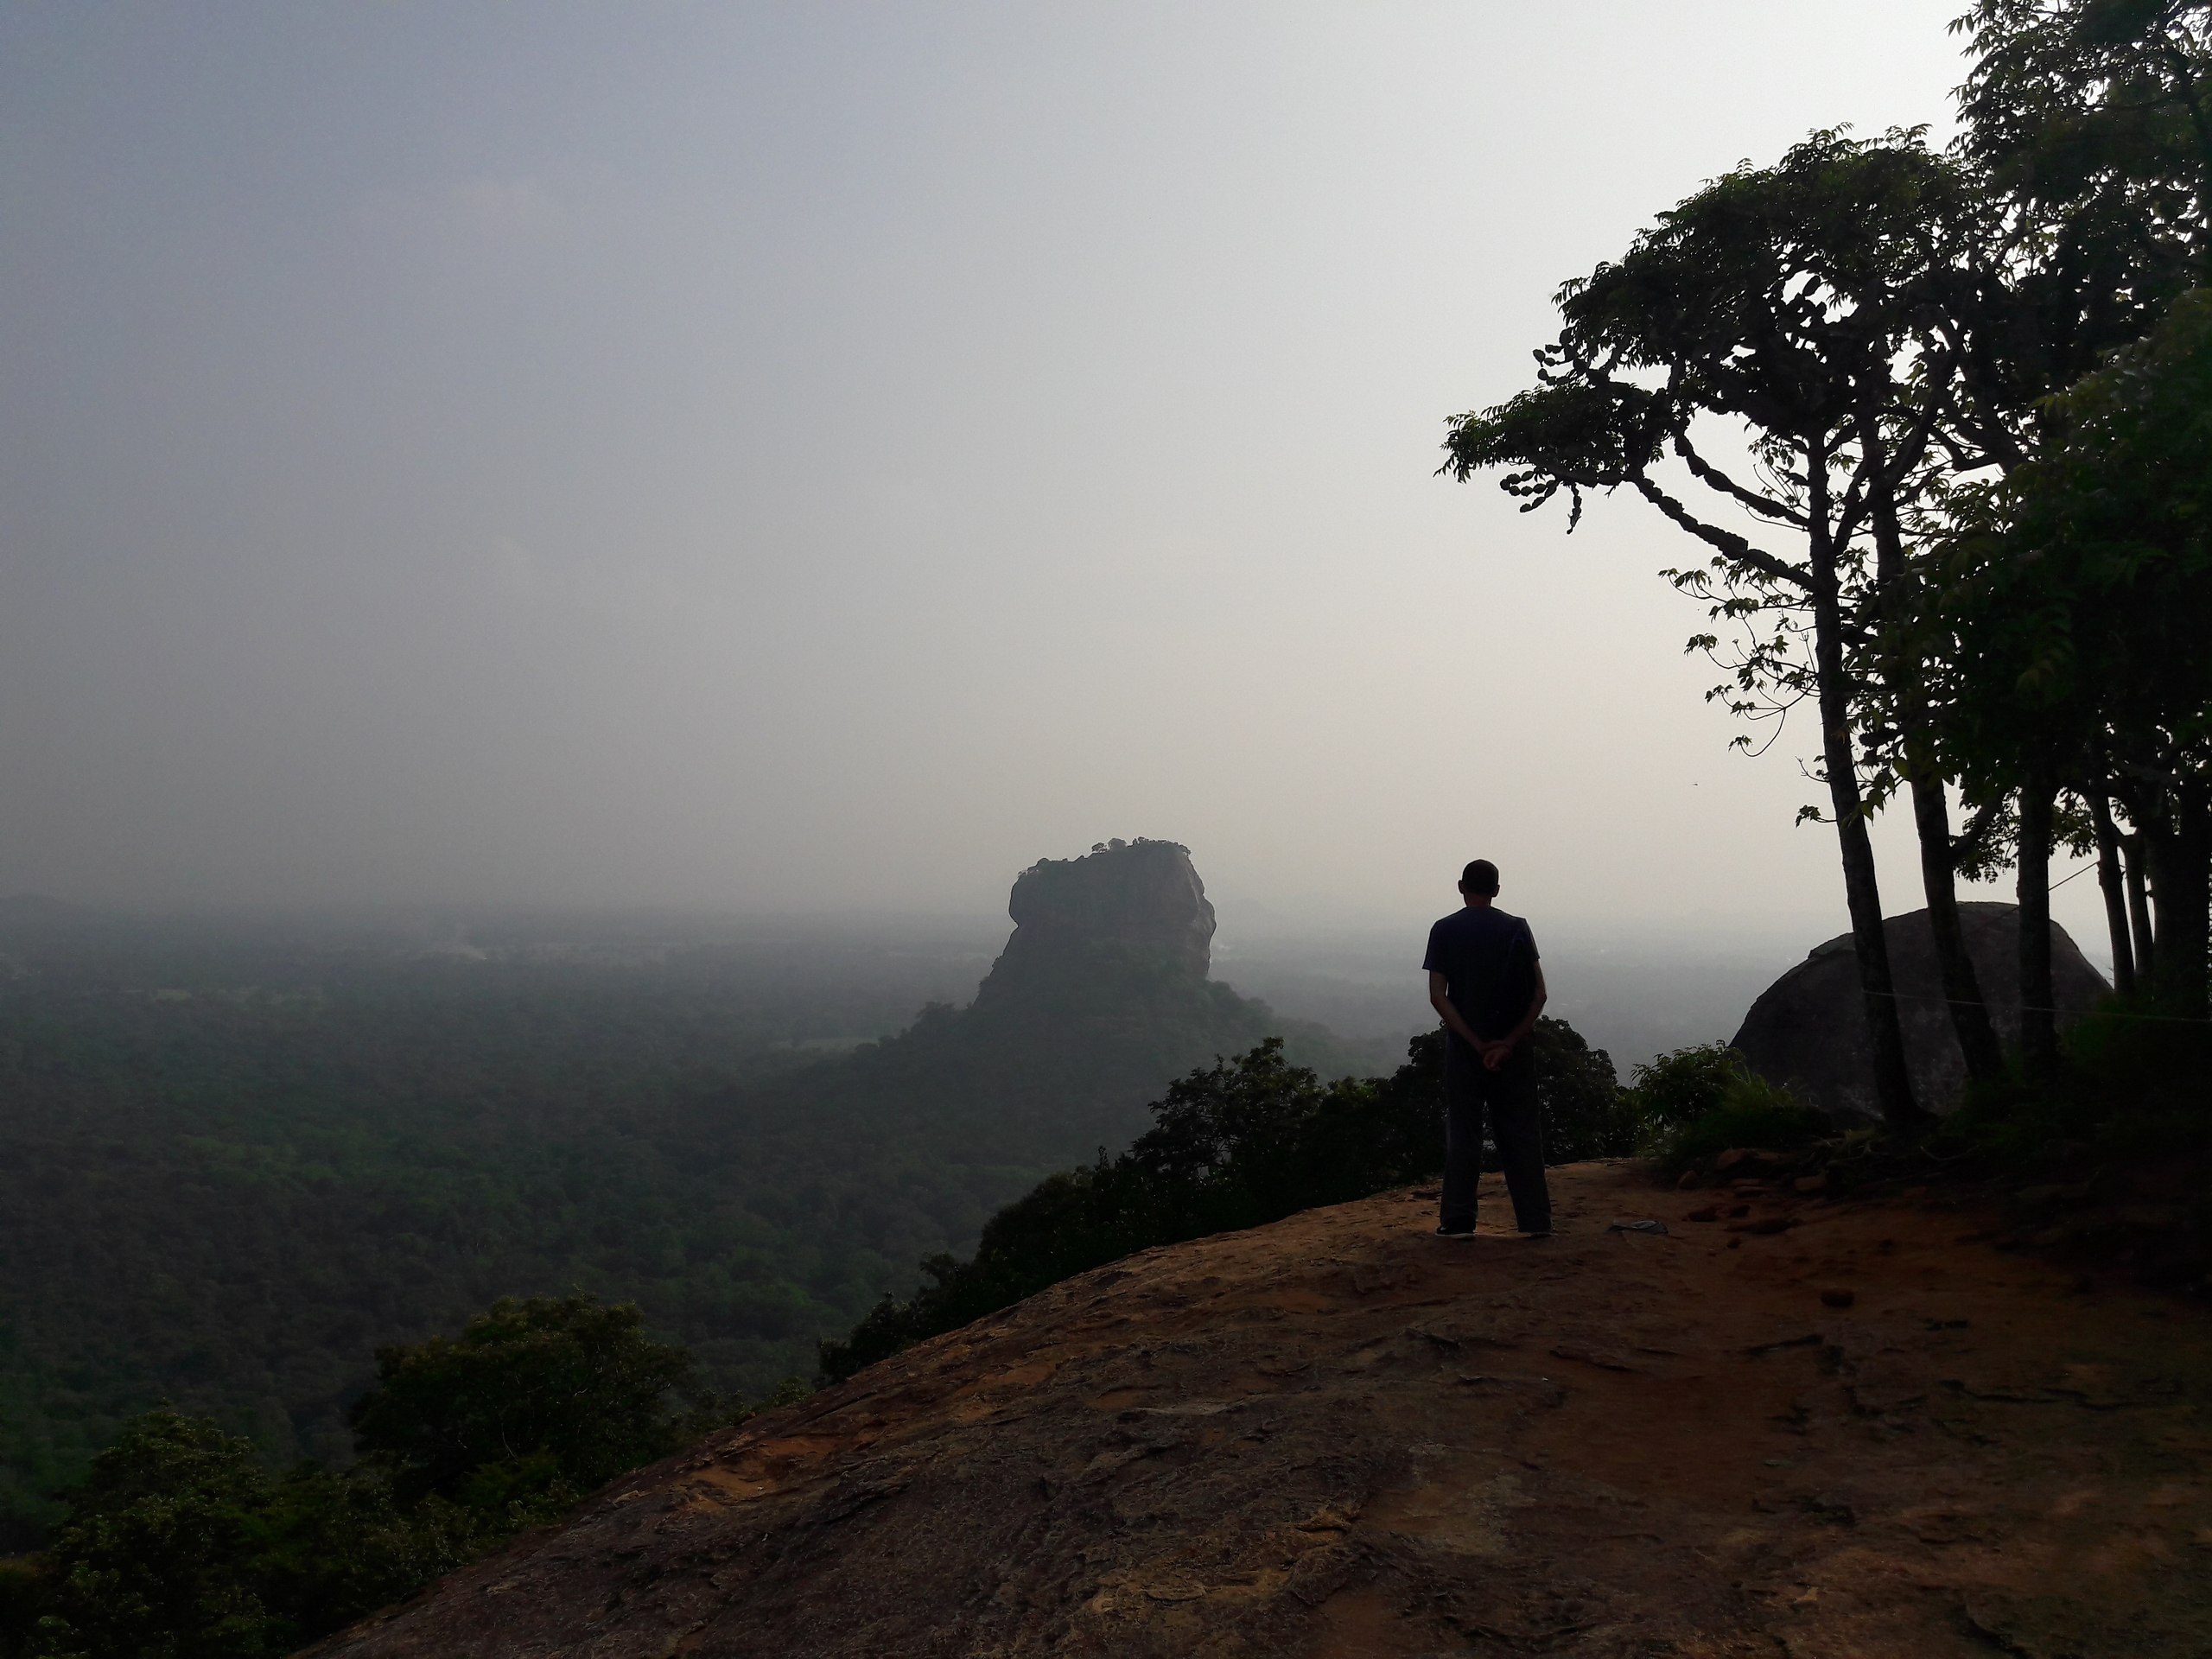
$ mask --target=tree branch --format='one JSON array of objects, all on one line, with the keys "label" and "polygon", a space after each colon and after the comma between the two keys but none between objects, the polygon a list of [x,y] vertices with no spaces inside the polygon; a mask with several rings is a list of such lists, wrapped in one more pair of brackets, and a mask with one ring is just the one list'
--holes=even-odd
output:
[{"label": "tree branch", "polygon": [[1782,503],[1739,484],[1700,455],[1684,431],[1675,432],[1672,445],[1692,474],[1707,486],[1738,501],[1751,512],[1773,521],[1802,530],[1808,527],[1802,515]]},{"label": "tree branch", "polygon": [[1807,591],[1810,586],[1808,574],[1783,559],[1753,546],[1743,537],[1699,519],[1678,501],[1640,472],[1629,480],[1642,494],[1675,524],[1714,548],[1732,562],[1757,571],[1774,582]]}]

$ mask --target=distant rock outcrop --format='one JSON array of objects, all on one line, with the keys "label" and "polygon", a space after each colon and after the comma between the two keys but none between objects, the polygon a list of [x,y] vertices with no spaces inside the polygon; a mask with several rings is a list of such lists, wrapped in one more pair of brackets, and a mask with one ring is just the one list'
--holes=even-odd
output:
[{"label": "distant rock outcrop", "polygon": [[[1879,1116],[1853,940],[1847,933],[1825,942],[1769,988],[1754,1003],[1732,1042],[1756,1071],[1834,1117],[1872,1117]],[[1942,1112],[1957,1104],[1967,1077],[1942,986],[1926,909],[1885,919],[1885,929],[1915,1094],[1923,1105]],[[2020,1021],[2018,982],[2018,912],[2013,905],[1969,901],[1960,906],[1967,944],[2000,1039],[2010,1048],[2018,1041]],[[2056,922],[2051,928],[2055,995],[2062,1027],[2080,1016],[2111,988]]]},{"label": "distant rock outcrop", "polygon": [[[905,1032],[728,1097],[727,1117],[757,1135],[762,1123],[804,1124],[814,1136],[839,1123],[888,1169],[908,1159],[918,1167],[969,1166],[977,1209],[963,1216],[918,1217],[904,1197],[873,1192],[852,1196],[854,1224],[880,1255],[903,1263],[950,1247],[965,1251],[982,1218],[1052,1171],[1091,1161],[1103,1146],[1118,1149],[1152,1125],[1148,1107],[1176,1077],[1280,1034],[1292,1059],[1333,1077],[1376,1067],[1319,1026],[1285,1019],[1207,975],[1215,915],[1186,849],[1169,841],[1103,843],[1084,857],[1040,860],[1014,881],[1008,907],[1015,926],[970,1007],[931,1006]],[[907,1230],[894,1236],[876,1231],[881,1217],[898,1217]]]},{"label": "distant rock outcrop", "polygon": [[1116,841],[1072,860],[1042,860],[1019,875],[1007,906],[1016,928],[977,995],[982,1006],[1034,987],[1095,974],[1103,966],[1147,968],[1202,982],[1207,975],[1216,915],[1185,847],[1172,842],[1140,839],[1131,843]]}]

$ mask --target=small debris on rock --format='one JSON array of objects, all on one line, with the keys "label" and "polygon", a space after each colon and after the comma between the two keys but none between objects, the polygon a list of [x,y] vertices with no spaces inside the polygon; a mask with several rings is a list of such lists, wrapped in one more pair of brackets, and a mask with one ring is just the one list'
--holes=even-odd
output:
[{"label": "small debris on rock", "polygon": [[1654,1218],[1643,1218],[1631,1220],[1616,1220],[1608,1224],[1608,1233],[1638,1233],[1649,1235],[1668,1236],[1669,1230],[1663,1222]]}]

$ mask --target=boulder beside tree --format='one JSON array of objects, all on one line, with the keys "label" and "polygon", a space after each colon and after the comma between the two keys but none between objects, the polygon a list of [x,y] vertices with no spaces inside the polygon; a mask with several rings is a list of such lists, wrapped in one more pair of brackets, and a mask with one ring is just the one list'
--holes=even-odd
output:
[{"label": "boulder beside tree", "polygon": [[[1847,933],[1824,942],[1757,999],[1732,1040],[1755,1072],[1840,1122],[1873,1121],[1880,1115],[1852,936]],[[1929,1109],[1946,1112],[1959,1104],[1967,1074],[1945,998],[1927,910],[1885,918],[1884,925],[1914,1096]],[[2019,915],[2017,906],[1968,901],[1959,906],[1967,950],[2001,1043],[2016,1052],[2022,1025],[2018,975]],[[2110,986],[2059,925],[2050,925],[2054,1006],[2062,1031],[2110,992]]]}]

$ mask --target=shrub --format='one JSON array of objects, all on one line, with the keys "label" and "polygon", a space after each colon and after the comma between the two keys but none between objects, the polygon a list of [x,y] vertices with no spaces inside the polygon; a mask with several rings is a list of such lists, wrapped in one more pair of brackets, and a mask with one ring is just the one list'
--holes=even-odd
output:
[{"label": "shrub", "polygon": [[[753,1408],[690,1390],[692,1361],[685,1349],[650,1340],[636,1307],[572,1298],[498,1303],[458,1336],[378,1351],[379,1383],[354,1410],[360,1461],[340,1473],[307,1464],[279,1479],[263,1468],[251,1442],[164,1407],[132,1419],[96,1460],[45,1558],[0,1563],[0,1659],[272,1659],[416,1590],[531,1525],[550,1520],[588,1491],[710,1428],[744,1419]],[[798,1397],[789,1384],[769,1404]]]},{"label": "shrub", "polygon": [[1826,1116],[1797,1102],[1786,1090],[1742,1067],[1725,1084],[1719,1104],[1674,1130],[1662,1132],[1656,1150],[1664,1166],[1676,1168],[1734,1147],[1788,1151],[1807,1147],[1833,1132]]},{"label": "shrub", "polygon": [[1716,1042],[1675,1050],[1632,1069],[1630,1090],[1632,1111],[1647,1139],[1677,1132],[1719,1107],[1731,1083],[1747,1073],[1740,1055],[1726,1043]]},{"label": "shrub", "polygon": [[[1120,1157],[1052,1176],[991,1217],[969,1261],[937,1255],[920,1264],[929,1281],[905,1300],[886,1296],[844,1340],[821,1344],[823,1376],[841,1379],[912,1344],[1003,1308],[1058,1281],[1143,1249],[1273,1221],[1307,1207],[1344,1202],[1433,1175],[1443,1166],[1441,1032],[1412,1039],[1406,1062],[1390,1077],[1322,1083],[1313,1071],[1287,1062],[1280,1037],[1174,1081],[1152,1109],[1155,1123]],[[1637,1128],[1605,1051],[1592,1049],[1564,1020],[1540,1019],[1532,1038],[1549,1162],[1629,1154],[1636,1149]]]},{"label": "shrub", "polygon": [[1414,1039],[1407,1062],[1392,1077],[1321,1083],[1313,1071],[1286,1062],[1280,1037],[1174,1081],[1153,1109],[1155,1124],[1118,1158],[1052,1176],[991,1217],[969,1261],[935,1255],[920,1264],[931,1281],[904,1301],[887,1296],[846,1339],[821,1344],[823,1375],[838,1379],[909,1345],[1008,1306],[1053,1283],[1145,1248],[1271,1221],[1306,1207],[1344,1201],[1433,1174],[1443,1161],[1440,1098],[1443,1038],[1437,1033]]},{"label": "shrub", "polygon": [[1638,1120],[1630,1096],[1620,1088],[1611,1058],[1605,1051],[1593,1048],[1563,1020],[1540,1018],[1531,1035],[1547,1164],[1630,1155],[1638,1149]]},{"label": "shrub", "polygon": [[1724,1043],[1710,1043],[1675,1051],[1633,1069],[1628,1096],[1642,1151],[1669,1169],[1678,1169],[1698,1159],[1735,1147],[1792,1151],[1832,1134],[1832,1126],[1822,1114],[1797,1102],[1786,1089],[1756,1074],[1740,1053]]},{"label": "shrub", "polygon": [[2017,1074],[1969,1091],[1960,1109],[1939,1121],[1926,1137],[1929,1150],[2000,1167],[2026,1170],[2082,1160],[2193,1164],[2212,1156],[2212,1117],[2204,1104],[2212,1096],[2212,1033],[2192,1022],[2162,1018],[2115,997],[2088,1014],[2067,1032],[2064,1063],[2053,1076],[2032,1079]]},{"label": "shrub", "polygon": [[39,1635],[48,1652],[93,1659],[222,1659],[288,1652],[297,1635],[264,1600],[255,1569],[256,1536],[266,1523],[273,1491],[250,1441],[226,1435],[213,1425],[160,1408],[133,1420],[95,1459],[89,1480],[79,1490],[47,1559],[52,1610]]},{"label": "shrub", "polygon": [[502,1300],[453,1338],[378,1349],[377,1384],[350,1413],[358,1446],[364,1455],[389,1470],[402,1498],[410,1501],[434,1494],[486,1516],[529,1523],[543,1510],[559,1510],[616,1475],[675,1449],[677,1422],[671,1399],[691,1388],[694,1363],[688,1350],[650,1340],[634,1304],[606,1305],[580,1294],[563,1299]]}]

